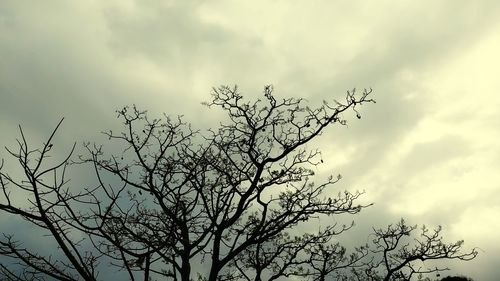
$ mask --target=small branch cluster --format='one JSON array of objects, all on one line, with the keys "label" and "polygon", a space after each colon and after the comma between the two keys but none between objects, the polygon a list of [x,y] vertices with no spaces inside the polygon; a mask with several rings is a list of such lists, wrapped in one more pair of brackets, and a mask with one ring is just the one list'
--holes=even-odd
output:
[{"label": "small branch cluster", "polygon": [[402,218],[396,225],[390,225],[385,229],[374,229],[373,235],[372,246],[373,260],[361,271],[354,271],[360,280],[410,280],[415,276],[422,278],[423,274],[437,273],[448,270],[448,268],[428,265],[428,261],[451,260],[459,260],[466,261],[474,259],[478,253],[476,249],[466,252],[462,251],[463,245],[463,241],[458,241],[454,243],[444,243],[441,234],[441,227],[431,230],[424,226],[420,227],[420,232],[417,236],[413,233],[417,230],[417,226],[409,226]]}]

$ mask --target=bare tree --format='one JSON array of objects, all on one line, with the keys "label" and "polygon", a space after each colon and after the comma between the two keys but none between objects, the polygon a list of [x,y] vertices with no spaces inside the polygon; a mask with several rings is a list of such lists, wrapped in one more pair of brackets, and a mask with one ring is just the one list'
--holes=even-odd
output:
[{"label": "bare tree", "polygon": [[426,265],[425,261],[450,260],[455,259],[465,261],[472,260],[477,256],[478,252],[474,249],[468,252],[462,252],[463,241],[458,241],[454,243],[444,243],[441,234],[442,227],[431,230],[424,226],[420,227],[420,233],[416,236],[412,233],[417,230],[417,225],[409,226],[402,218],[396,225],[390,225],[385,229],[374,229],[371,250],[373,258],[369,264],[361,270],[354,270],[359,280],[381,280],[385,281],[394,280],[410,280],[416,276],[420,281],[426,275],[436,273],[438,277],[440,272],[450,270],[446,267],[439,267],[434,264]]},{"label": "bare tree", "polygon": [[[70,160],[75,146],[60,163],[47,163],[53,147],[53,140],[62,120],[41,148],[31,149],[22,130],[18,150],[7,151],[19,161],[25,179],[16,179],[0,168],[0,183],[3,193],[0,210],[22,218],[35,226],[51,238],[58,247],[54,254],[44,255],[18,241],[12,234],[4,233],[4,239],[0,241],[0,254],[16,263],[12,266],[0,263],[0,276],[7,280],[99,280],[99,269],[104,265],[126,273],[130,280],[247,280],[276,280],[294,276],[307,280],[325,280],[333,277],[339,280],[353,280],[363,272],[375,280],[404,280],[423,270],[412,267],[414,260],[453,258],[466,260],[475,256],[475,251],[461,254],[461,243],[446,245],[441,243],[441,237],[423,231],[425,239],[414,251],[405,246],[394,255],[400,239],[412,230],[403,224],[375,231],[375,251],[364,245],[350,253],[335,240],[336,236],[350,229],[352,225],[330,225],[314,231],[299,231],[297,227],[310,223],[317,217],[359,213],[365,206],[355,203],[361,193],[343,191],[332,197],[325,194],[325,190],[339,181],[341,176],[332,176],[320,183],[313,183],[314,167],[324,162],[319,151],[306,149],[306,145],[321,134],[325,128],[335,124],[346,125],[345,113],[352,110],[359,119],[358,106],[375,101],[370,98],[371,89],[359,93],[348,91],[344,101],[326,102],[314,110],[305,105],[302,99],[276,99],[270,86],[265,87],[263,101],[246,102],[236,89],[224,86],[213,90],[212,99],[205,105],[220,108],[227,113],[228,121],[215,130],[201,133],[179,118],[150,119],[145,112],[133,107],[126,107],[116,112],[125,125],[122,132],[105,132],[113,146],[109,150],[100,145],[85,143],[86,153],[75,161]],[[69,164],[91,164],[98,183],[92,187],[70,186],[65,175]],[[382,254],[384,261],[377,263],[372,256],[373,252]],[[19,195],[10,195],[13,190],[23,193],[24,202],[19,202]],[[383,274],[379,267],[387,269]]]}]

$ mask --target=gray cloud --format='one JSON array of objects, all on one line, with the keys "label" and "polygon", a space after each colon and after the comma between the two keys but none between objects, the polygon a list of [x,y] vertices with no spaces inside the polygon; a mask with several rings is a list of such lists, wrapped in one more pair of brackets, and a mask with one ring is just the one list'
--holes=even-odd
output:
[{"label": "gray cloud", "polygon": [[[500,102],[487,92],[496,92],[494,81],[474,78],[477,71],[483,76],[496,71],[493,65],[480,65],[476,70],[467,68],[477,57],[465,62],[464,76],[456,75],[453,63],[464,59],[484,38],[493,36],[498,29],[499,4],[495,1],[389,2],[365,3],[321,1],[312,2],[256,1],[250,5],[228,1],[129,1],[100,3],[53,1],[27,4],[19,1],[2,1],[0,7],[0,143],[11,145],[16,134],[16,124],[21,123],[34,139],[42,140],[62,116],[68,117],[60,134],[61,143],[98,139],[98,131],[118,126],[112,110],[125,105],[135,103],[156,113],[186,114],[186,119],[201,127],[212,126],[214,121],[222,119],[221,114],[204,108],[198,103],[209,98],[210,86],[239,83],[244,94],[250,98],[259,97],[263,84],[274,83],[278,96],[305,97],[312,103],[341,98],[346,89],[372,87],[377,104],[362,107],[362,120],[352,120],[348,128],[334,128],[315,143],[328,159],[319,176],[340,172],[345,177],[339,188],[367,189],[367,201],[376,200],[377,205],[355,218],[360,230],[354,237],[362,237],[372,224],[384,224],[407,214],[416,223],[443,224],[459,229],[453,235],[473,238],[469,245],[487,242],[486,247],[496,248],[489,236],[462,230],[472,213],[490,214],[499,206],[496,202],[500,188],[491,183],[497,181],[493,171],[499,167],[499,149],[494,140],[498,133],[498,114],[492,106]],[[494,251],[489,251],[466,267],[477,280],[496,280],[495,262],[500,258]],[[430,190],[449,200],[449,204],[432,203],[413,214],[400,209],[403,204],[424,198]],[[472,103],[476,97],[486,99],[484,103]],[[458,91],[449,84],[459,84]],[[468,102],[475,106],[468,111]]]}]

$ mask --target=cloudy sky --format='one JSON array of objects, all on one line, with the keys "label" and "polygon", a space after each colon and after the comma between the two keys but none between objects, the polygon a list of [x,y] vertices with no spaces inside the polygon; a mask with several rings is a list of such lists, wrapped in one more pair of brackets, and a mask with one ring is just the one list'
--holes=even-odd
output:
[{"label": "cloudy sky", "polygon": [[404,216],[412,223],[444,226],[448,240],[466,239],[466,246],[480,248],[480,256],[472,262],[454,265],[455,271],[482,281],[498,281],[500,258],[500,128],[500,19],[500,2],[495,0],[403,1],[348,1],[294,0],[212,1],[190,0],[30,1],[2,0],[0,7],[0,146],[11,145],[17,136],[17,125],[21,124],[32,139],[41,141],[62,116],[67,117],[58,139],[69,145],[73,141],[94,140],[102,130],[118,125],[114,110],[124,105],[136,104],[152,113],[183,114],[195,127],[208,127],[220,118],[219,113],[204,108],[200,103],[207,100],[212,86],[237,84],[248,99],[260,96],[264,85],[273,84],[279,97],[303,97],[314,103],[342,97],[347,89],[372,87],[377,104],[364,106],[362,120],[352,120],[348,127],[331,130],[316,143],[326,160],[319,173],[343,173],[343,188],[366,189],[365,200],[376,204],[356,218],[359,231],[369,230],[372,225],[382,226]]}]

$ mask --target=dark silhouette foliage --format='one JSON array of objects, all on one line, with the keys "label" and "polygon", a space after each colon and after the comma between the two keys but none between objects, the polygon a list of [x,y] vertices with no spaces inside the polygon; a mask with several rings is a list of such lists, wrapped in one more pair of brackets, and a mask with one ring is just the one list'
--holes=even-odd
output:
[{"label": "dark silhouette foliage", "polygon": [[[312,224],[317,217],[359,213],[366,206],[356,203],[362,192],[333,191],[325,192],[341,179],[340,175],[331,177],[320,183],[313,182],[314,167],[324,162],[318,150],[311,150],[306,146],[329,126],[347,124],[343,116],[352,111],[360,119],[359,106],[373,102],[370,90],[348,92],[344,101],[327,102],[316,108],[309,108],[302,99],[276,99],[271,86],[264,88],[264,99],[253,102],[245,101],[236,88],[222,87],[214,89],[207,106],[219,108],[227,113],[228,120],[217,128],[203,133],[194,129],[180,118],[150,119],[146,112],[133,107],[126,107],[116,112],[123,123],[123,130],[105,132],[112,146],[106,150],[102,145],[86,143],[84,156],[72,157],[74,145],[67,157],[56,163],[50,160],[55,136],[62,120],[40,148],[32,148],[21,129],[17,150],[7,150],[19,163],[23,176],[16,178],[0,168],[0,212],[24,219],[58,246],[51,254],[43,254],[16,238],[16,234],[3,229],[3,237],[0,241],[0,276],[2,280],[99,280],[101,271],[116,271],[126,274],[127,280],[285,280],[292,277],[309,280],[409,280],[414,276],[442,271],[446,269],[427,266],[428,261],[444,259],[470,260],[477,255],[477,251],[462,252],[462,241],[449,244],[442,242],[441,229],[430,230],[424,227],[415,236],[416,226],[408,226],[403,220],[384,229],[375,229],[369,244],[350,250],[338,243],[337,237],[350,229],[352,225],[332,224],[305,231],[303,226]],[[91,165],[98,184],[91,186],[72,186],[65,174],[70,164],[82,169],[87,165]]]},{"label": "dark silhouette foliage", "polygon": [[442,278],[441,281],[473,281],[472,279],[464,276],[449,276]]}]

